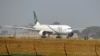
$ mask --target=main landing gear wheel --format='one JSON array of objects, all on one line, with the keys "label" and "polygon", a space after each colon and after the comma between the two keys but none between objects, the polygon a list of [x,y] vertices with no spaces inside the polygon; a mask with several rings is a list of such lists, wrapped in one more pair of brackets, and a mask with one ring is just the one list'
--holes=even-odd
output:
[{"label": "main landing gear wheel", "polygon": [[46,38],[46,36],[41,36],[41,38]]},{"label": "main landing gear wheel", "polygon": [[55,37],[57,38],[61,38],[61,36],[59,34]]}]

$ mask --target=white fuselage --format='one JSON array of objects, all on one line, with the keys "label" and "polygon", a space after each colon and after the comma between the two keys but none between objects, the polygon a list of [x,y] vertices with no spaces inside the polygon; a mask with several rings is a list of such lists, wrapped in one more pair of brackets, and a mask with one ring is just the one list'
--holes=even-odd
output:
[{"label": "white fuselage", "polygon": [[33,27],[37,30],[50,32],[57,33],[65,34],[73,32],[72,31],[71,27],[67,25],[36,25]]}]

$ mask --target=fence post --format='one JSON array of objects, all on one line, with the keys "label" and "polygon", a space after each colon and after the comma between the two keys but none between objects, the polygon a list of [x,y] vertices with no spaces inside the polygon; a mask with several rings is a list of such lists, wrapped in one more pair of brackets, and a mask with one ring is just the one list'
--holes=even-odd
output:
[{"label": "fence post", "polygon": [[38,55],[35,45],[35,41],[34,43],[34,48],[36,55],[37,56],[38,56]]},{"label": "fence post", "polygon": [[96,47],[96,43],[95,46],[95,50],[96,56],[98,56],[97,50]]},{"label": "fence post", "polygon": [[6,38],[5,40],[5,46],[8,56],[10,56],[10,52],[9,52],[6,42]]},{"label": "fence post", "polygon": [[66,56],[67,56],[66,45],[66,43],[64,43],[64,51]]}]

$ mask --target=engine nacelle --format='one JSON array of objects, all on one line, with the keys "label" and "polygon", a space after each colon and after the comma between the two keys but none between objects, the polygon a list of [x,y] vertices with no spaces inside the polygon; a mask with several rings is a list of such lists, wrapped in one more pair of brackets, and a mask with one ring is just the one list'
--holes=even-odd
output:
[{"label": "engine nacelle", "polygon": [[44,32],[42,29],[39,33],[40,36],[43,36],[43,32]]},{"label": "engine nacelle", "polygon": [[41,37],[42,38],[46,38],[46,32],[42,30],[42,31],[39,32],[39,34]]}]

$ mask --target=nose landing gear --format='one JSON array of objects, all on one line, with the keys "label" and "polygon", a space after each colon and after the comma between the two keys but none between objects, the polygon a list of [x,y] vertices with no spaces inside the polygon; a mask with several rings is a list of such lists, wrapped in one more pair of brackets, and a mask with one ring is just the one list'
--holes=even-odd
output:
[{"label": "nose landing gear", "polygon": [[59,34],[57,34],[56,38],[61,38],[61,35]]}]

